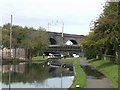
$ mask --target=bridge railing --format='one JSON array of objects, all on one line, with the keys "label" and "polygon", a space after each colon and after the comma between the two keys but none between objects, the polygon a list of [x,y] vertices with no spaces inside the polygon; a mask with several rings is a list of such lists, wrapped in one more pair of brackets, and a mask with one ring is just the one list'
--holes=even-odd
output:
[{"label": "bridge railing", "polygon": [[81,52],[81,47],[79,46],[72,46],[74,45],[69,46],[65,45],[66,46],[50,46],[47,51],[69,51],[67,52],[72,51],[73,51],[76,52],[74,51]]}]

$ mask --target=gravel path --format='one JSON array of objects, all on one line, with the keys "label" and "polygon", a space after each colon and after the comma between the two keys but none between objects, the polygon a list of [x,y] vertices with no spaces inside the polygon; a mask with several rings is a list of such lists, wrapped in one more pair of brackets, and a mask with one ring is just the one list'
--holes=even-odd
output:
[{"label": "gravel path", "polygon": [[[85,88],[113,88],[111,83],[106,77],[102,79],[97,79],[89,78],[91,79],[87,78],[87,84]],[[85,65],[92,65],[90,64],[89,64],[85,58],[80,58],[80,64]]]}]

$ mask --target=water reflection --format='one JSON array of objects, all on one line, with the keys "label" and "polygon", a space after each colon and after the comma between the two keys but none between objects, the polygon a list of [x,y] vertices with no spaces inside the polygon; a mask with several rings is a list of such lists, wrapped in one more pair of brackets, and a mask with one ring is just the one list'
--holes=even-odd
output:
[{"label": "water reflection", "polygon": [[[18,64],[12,65],[8,66],[10,65],[3,65],[3,69],[2,66],[0,68],[1,69],[3,70],[1,70],[3,74],[9,72],[9,69],[10,69],[11,72],[22,73],[26,72],[25,71],[25,65],[26,67],[25,63],[20,63],[17,65]],[[11,68],[9,68],[9,67],[10,67]]]},{"label": "water reflection", "polygon": [[[9,70],[9,65],[6,65],[0,66],[0,69],[2,73],[2,87],[4,88],[8,88],[9,86],[9,78],[10,78],[10,82],[11,88],[60,88],[61,86],[61,72],[62,74],[62,87],[65,88],[69,88],[72,83],[74,77],[73,75],[73,71],[69,71],[64,68],[65,69],[61,68],[63,69],[59,68],[56,68],[50,67],[44,64],[37,63],[29,64],[24,63],[20,63],[18,64],[10,65],[10,73]],[[10,77],[9,76],[10,74]]]}]

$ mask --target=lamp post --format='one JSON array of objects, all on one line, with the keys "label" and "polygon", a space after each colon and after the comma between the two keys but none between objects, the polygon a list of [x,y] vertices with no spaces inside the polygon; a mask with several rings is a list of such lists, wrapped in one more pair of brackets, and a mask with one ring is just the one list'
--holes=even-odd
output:
[{"label": "lamp post", "polygon": [[63,37],[64,27],[64,22],[62,21],[58,21],[57,19],[56,23],[61,23],[62,25],[62,33],[61,37]]},{"label": "lamp post", "polygon": [[48,31],[49,29],[50,23],[48,21]]},{"label": "lamp post", "polygon": [[[12,14],[11,16],[10,29],[10,57],[11,59],[11,54],[12,42]],[[9,90],[11,89],[11,65],[9,63]]]},{"label": "lamp post", "polygon": [[57,25],[55,24],[60,23],[62,24],[62,33],[61,37],[63,37],[64,27],[64,22],[62,21],[58,21],[58,20],[55,22],[51,21],[53,22],[48,22],[48,31],[50,29],[50,25],[53,24]]},{"label": "lamp post", "polygon": [[47,27],[48,31],[50,29],[50,25],[55,24],[53,21],[52,22],[48,22],[48,29]]},{"label": "lamp post", "polygon": [[64,45],[64,35],[63,37],[64,31],[64,22],[62,22],[62,40]]},{"label": "lamp post", "polygon": [[50,25],[54,24],[55,25],[58,23],[60,23],[62,26],[61,30],[62,28],[61,38],[62,36],[62,44],[64,44],[64,22],[62,21],[58,21],[58,20],[55,22],[51,21],[53,22],[48,22],[48,31],[50,29]]},{"label": "lamp post", "polygon": [[11,53],[12,41],[12,16],[11,14],[11,18],[10,29],[10,59],[11,57]]},{"label": "lamp post", "polygon": [[62,39],[62,44],[64,44],[64,22],[62,21],[58,21],[57,19],[56,23],[61,23],[62,25],[62,31],[61,35]]},{"label": "lamp post", "polygon": [[62,36],[63,38],[64,26],[64,22],[62,22]]}]

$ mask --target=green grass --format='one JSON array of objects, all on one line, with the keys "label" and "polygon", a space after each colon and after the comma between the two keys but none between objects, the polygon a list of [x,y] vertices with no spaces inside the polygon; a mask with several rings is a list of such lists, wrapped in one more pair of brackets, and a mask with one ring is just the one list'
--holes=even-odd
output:
[{"label": "green grass", "polygon": [[33,62],[31,63],[40,64],[44,64],[44,62]]},{"label": "green grass", "polygon": [[91,64],[95,66],[97,70],[103,73],[112,83],[115,88],[118,88],[118,65],[115,64],[109,61],[103,60],[96,60],[98,61],[92,60],[94,61],[90,61]]},{"label": "green grass", "polygon": [[84,88],[86,84],[86,75],[83,70],[80,66],[80,60],[76,58],[66,58],[68,59],[63,59],[62,62],[67,63],[65,62],[70,63],[72,62],[74,65],[75,71],[76,75],[75,73],[75,78],[73,83],[71,87],[72,88],[76,88],[76,85],[78,85],[82,88]]},{"label": "green grass", "polygon": [[32,60],[46,60],[47,58],[47,57],[46,55],[44,59],[43,56],[35,56],[37,57],[32,57]]}]

